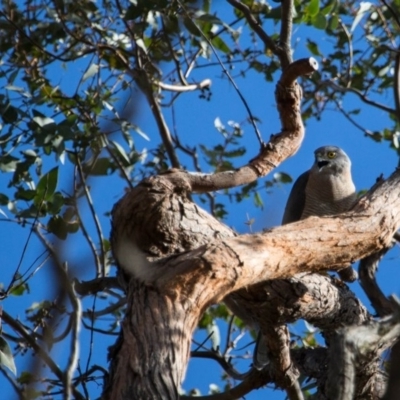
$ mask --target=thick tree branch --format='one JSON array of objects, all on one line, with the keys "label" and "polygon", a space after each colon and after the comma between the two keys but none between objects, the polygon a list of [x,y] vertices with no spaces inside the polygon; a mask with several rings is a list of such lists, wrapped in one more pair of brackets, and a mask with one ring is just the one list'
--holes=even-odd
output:
[{"label": "thick tree branch", "polygon": [[321,329],[328,341],[333,331],[344,325],[359,325],[371,319],[367,311],[345,284],[335,278],[325,275],[304,273],[287,280],[276,280],[265,282],[233,293],[224,300],[230,309],[250,326],[259,327],[264,337],[258,344],[257,354],[261,356],[259,368],[265,363],[264,357],[266,356],[275,370],[275,380],[280,386],[288,388],[285,384],[295,372],[289,354],[289,340],[283,341],[279,339],[278,333],[284,329],[283,324],[295,321],[299,319],[304,319]]},{"label": "thick tree branch", "polygon": [[337,334],[336,339],[332,341],[329,349],[331,356],[331,366],[327,383],[327,392],[328,398],[333,400],[350,399],[354,399],[354,393],[355,367],[358,360],[368,357],[372,353],[380,353],[386,348],[392,344],[394,340],[400,336],[400,310],[398,302],[395,313],[391,316],[385,318],[378,322],[371,322],[367,325],[350,327],[341,329]]},{"label": "thick tree branch", "polygon": [[[388,246],[394,233],[400,225],[400,200],[397,187],[400,183],[400,171],[396,171],[390,178],[360,200],[353,211],[328,218],[309,217],[305,220],[272,229],[262,234],[248,235],[218,241],[172,259],[163,260],[148,267],[153,271],[151,280],[159,287],[171,288],[180,286],[191,292],[186,282],[204,281],[204,272],[212,280],[214,291],[213,302],[218,301],[228,293],[264,280],[285,279],[303,271],[319,272],[331,269],[338,270],[347,264],[380,250]],[[138,192],[148,189],[150,184],[152,194],[148,192],[149,198],[155,195],[154,191],[166,190],[172,194],[184,190],[185,184],[180,185],[181,190],[175,184],[170,186],[168,176],[151,177],[139,187],[127,194],[114,213],[115,227],[125,237],[125,222],[136,207],[143,208],[136,202],[142,199]],[[134,244],[136,234],[133,231],[129,241]],[[142,224],[140,235],[144,233]]]},{"label": "thick tree branch", "polygon": [[[181,172],[172,173],[147,179],[125,196],[118,204],[113,213],[113,226],[112,247],[118,263],[136,277],[129,285],[128,314],[122,325],[124,338],[123,346],[114,359],[116,378],[126,379],[128,369],[132,370],[132,380],[124,381],[117,380],[106,398],[113,398],[128,387],[157,381],[153,389],[143,387],[147,396],[156,390],[166,396],[176,397],[176,391],[185,371],[189,350],[191,335],[201,315],[209,305],[220,301],[228,294],[266,280],[285,279],[304,271],[319,272],[331,269],[338,270],[359,258],[363,258],[388,246],[394,233],[400,225],[400,199],[399,195],[400,171],[396,171],[387,181],[380,183],[359,201],[351,212],[324,218],[311,217],[295,223],[272,229],[261,234],[233,237],[234,233],[193,204],[189,198],[190,186]],[[165,363],[152,363],[150,354],[142,353],[150,348],[163,359]],[[147,316],[148,310],[163,316],[163,325],[155,326],[156,317]],[[151,371],[152,376],[148,379],[137,381],[137,377],[144,371]],[[133,371],[129,355],[132,351],[137,351]],[[174,377],[168,377],[164,371],[175,371]],[[161,227],[158,221],[169,221]],[[197,244],[201,247],[192,250]]]},{"label": "thick tree branch", "polygon": [[318,62],[313,58],[306,58],[298,60],[289,66],[282,74],[275,93],[279,113],[282,125],[282,131],[278,134],[272,135],[270,141],[261,149],[260,154],[255,157],[250,163],[234,171],[226,171],[213,174],[193,174],[183,171],[179,172],[175,170],[169,171],[169,179],[173,181],[177,178],[177,185],[185,185],[189,191],[200,193],[235,187],[241,185],[250,183],[261,177],[266,175],[279,165],[282,161],[296,153],[301,144],[304,137],[304,128],[301,117],[300,103],[301,101],[301,88],[295,81],[299,76],[308,75],[314,72],[318,69]]},{"label": "thick tree branch", "polygon": [[289,66],[292,62],[292,50],[291,46],[292,30],[292,24],[294,8],[293,0],[282,0],[282,11],[281,22],[280,41],[280,45],[282,48],[285,55],[284,60],[281,60],[283,70],[284,69]]},{"label": "thick tree branch", "polygon": [[379,263],[382,258],[388,249],[384,249],[381,251],[373,254],[360,261],[359,270],[360,284],[371,302],[371,304],[377,312],[378,316],[382,317],[393,314],[394,309],[394,303],[385,296],[376,281],[375,277]]}]

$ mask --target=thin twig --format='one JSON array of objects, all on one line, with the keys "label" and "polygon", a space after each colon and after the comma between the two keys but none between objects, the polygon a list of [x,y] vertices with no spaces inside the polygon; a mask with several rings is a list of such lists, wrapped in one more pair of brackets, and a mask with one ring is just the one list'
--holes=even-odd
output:
[{"label": "thin twig", "polygon": [[[261,147],[265,146],[264,145],[264,141],[262,139],[261,134],[258,129],[255,118],[254,117],[246,100],[233,79],[224,65],[217,52],[212,44],[210,40],[203,32],[192,18],[192,22],[203,38],[205,39],[212,50],[220,65],[223,71],[226,75],[236,91],[244,105],[249,116],[250,121],[254,129],[259,142]],[[189,14],[182,4],[179,0],[177,0],[178,4],[181,6],[188,18],[191,18]],[[229,3],[233,0],[228,0]]]},{"label": "thin twig", "polygon": [[[93,349],[94,335],[94,326],[95,318],[92,313],[92,315],[90,321],[91,325],[90,334],[89,353],[87,358],[86,367],[86,373],[89,369],[89,368],[92,356]],[[96,310],[97,293],[96,293],[93,298],[93,299],[92,309],[94,313],[95,308]]]},{"label": "thin twig", "polygon": [[237,380],[244,380],[248,376],[248,372],[244,373],[239,372],[233,367],[231,363],[226,360],[224,356],[222,356],[219,352],[215,351],[191,351],[191,357],[198,358],[202,358],[211,359],[217,361],[219,364],[230,377]]},{"label": "thin twig", "polygon": [[[101,276],[101,262],[94,243],[83,221],[80,214],[79,208],[77,202],[76,194],[78,191],[78,186],[76,178],[76,173],[78,170],[78,166],[76,166],[74,176],[74,205],[75,210],[82,233],[84,237],[88,244],[93,256],[97,271],[97,277]],[[80,157],[76,152],[74,157]]]},{"label": "thin twig", "polygon": [[389,10],[392,15],[392,16],[395,20],[399,29],[400,29],[400,19],[398,14],[394,9],[390,3],[389,3],[385,0],[381,0],[381,1]]},{"label": "thin twig", "polygon": [[107,315],[120,308],[124,306],[127,302],[126,298],[121,298],[118,302],[107,307],[99,311],[93,312],[95,311],[86,311],[82,313],[83,317],[93,318],[93,319],[97,318],[101,316]]},{"label": "thin twig", "polygon": [[193,339],[192,340],[193,343],[197,345],[197,348],[192,352],[197,352],[198,350],[202,348],[207,350],[208,351],[209,351],[204,345],[211,337],[213,334],[213,332],[210,332],[204,340],[203,342],[199,343]]},{"label": "thin twig", "polygon": [[226,356],[228,352],[231,348],[231,338],[233,323],[235,316],[236,315],[232,315],[229,321],[228,325],[226,341],[226,347],[223,353],[223,356]]},{"label": "thin twig", "polygon": [[351,73],[353,66],[353,52],[352,39],[351,35],[346,26],[342,21],[343,20],[339,19],[339,23],[346,36],[348,41],[349,51],[349,55],[348,59],[349,59],[347,67],[347,82],[346,86],[348,89],[351,85],[351,82],[352,78]]},{"label": "thin twig", "polygon": [[95,328],[85,322],[85,320],[82,320],[82,325],[87,329],[92,332],[96,332],[98,333],[107,335],[112,336],[118,336],[121,334],[118,332],[113,332],[107,331],[103,329]]},{"label": "thin twig", "polygon": [[246,19],[250,26],[256,33],[262,41],[267,48],[271,50],[273,54],[277,55],[280,59],[282,65],[287,63],[283,60],[284,52],[276,44],[271,38],[263,29],[260,23],[254,16],[252,12],[248,6],[241,2],[237,0],[227,0],[227,2],[236,8],[243,13]]},{"label": "thin twig", "polygon": [[351,117],[351,115],[345,110],[343,108],[339,102],[339,101],[334,98],[333,99],[333,100],[339,110],[349,122],[350,122],[357,128],[362,131],[365,135],[373,138],[374,137],[374,133],[371,131],[363,127]]},{"label": "thin twig", "polygon": [[352,87],[346,88],[348,87],[343,87],[337,84],[331,80],[327,80],[322,83],[330,87],[335,90],[339,91],[343,93],[348,92],[356,94],[364,103],[371,105],[388,113],[395,114],[396,112],[397,111],[387,106],[380,103],[375,102],[371,100],[364,94],[358,90]]},{"label": "thin twig", "polygon": [[180,169],[181,167],[180,163],[172,143],[171,134],[160,107],[158,102],[154,94],[153,88],[146,71],[141,68],[136,68],[133,72],[133,76],[136,82],[142,91],[145,95],[149,103],[152,112],[157,124],[163,144],[167,153],[172,166],[174,168]]},{"label": "thin twig", "polygon": [[10,375],[1,364],[0,366],[0,371],[3,375],[9,382],[17,394],[19,399],[24,399],[26,398],[23,391],[13,377],[10,376]]},{"label": "thin twig", "polygon": [[[22,337],[23,337],[36,354],[40,356],[54,374],[60,381],[64,380],[63,372],[59,368],[53,360],[49,355],[43,348],[43,346],[39,346],[36,342],[33,336],[28,332],[26,330],[19,321],[17,321],[11,317],[8,313],[3,310],[2,315],[3,321],[7,324]],[[72,390],[75,398],[80,400],[84,400],[83,396],[73,386]]]},{"label": "thin twig", "polygon": [[102,232],[101,225],[95,210],[93,203],[86,181],[78,154],[76,154],[76,163],[78,170],[79,175],[82,183],[86,199],[90,209],[95,226],[99,241],[100,251],[101,256],[100,265],[101,266],[97,265],[99,271],[100,266],[101,276],[106,276],[105,270],[106,260],[104,245],[104,237]]}]

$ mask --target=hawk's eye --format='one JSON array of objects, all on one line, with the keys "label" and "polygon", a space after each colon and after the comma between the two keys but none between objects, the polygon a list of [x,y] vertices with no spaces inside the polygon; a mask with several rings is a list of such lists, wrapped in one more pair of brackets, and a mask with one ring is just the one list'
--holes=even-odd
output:
[{"label": "hawk's eye", "polygon": [[336,154],[337,153],[333,151],[329,151],[328,153],[327,151],[327,156],[330,160],[331,159],[335,158]]}]

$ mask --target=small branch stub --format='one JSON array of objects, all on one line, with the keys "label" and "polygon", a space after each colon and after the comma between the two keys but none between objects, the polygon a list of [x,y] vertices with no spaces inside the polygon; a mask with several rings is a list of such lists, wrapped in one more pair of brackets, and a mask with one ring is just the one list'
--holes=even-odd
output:
[{"label": "small branch stub", "polygon": [[282,86],[287,87],[293,85],[297,78],[301,76],[309,75],[318,70],[319,66],[317,60],[311,56],[310,58],[306,58],[295,61],[288,66],[283,72],[279,82]]}]

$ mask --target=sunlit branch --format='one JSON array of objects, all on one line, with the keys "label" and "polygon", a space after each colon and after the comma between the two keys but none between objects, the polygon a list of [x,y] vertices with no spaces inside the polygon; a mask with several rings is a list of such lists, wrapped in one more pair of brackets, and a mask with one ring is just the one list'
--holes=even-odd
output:
[{"label": "sunlit branch", "polygon": [[395,60],[394,81],[394,95],[396,111],[396,115],[398,124],[400,124],[400,53],[397,52],[395,55]]},{"label": "sunlit branch", "polygon": [[45,194],[44,194],[37,208],[37,211],[34,220],[30,229],[29,232],[28,236],[24,244],[22,252],[17,267],[14,272],[13,276],[5,292],[6,293],[8,294],[17,278],[20,269],[26,252],[31,238],[36,226],[44,201]]},{"label": "sunlit branch", "polygon": [[283,70],[292,63],[292,50],[291,46],[292,32],[292,26],[294,7],[294,0],[283,0],[281,4],[282,15],[281,16],[280,44],[280,48],[281,46],[284,54],[280,58]]},{"label": "sunlit branch", "polygon": [[[188,78],[192,71],[195,66],[197,58],[199,57],[203,50],[200,47],[195,53],[190,62],[188,62],[188,66],[184,76],[186,80]],[[219,62],[218,65],[220,65]]]},{"label": "sunlit branch", "polygon": [[73,310],[70,317],[71,323],[71,345],[66,370],[64,375],[65,379],[65,400],[70,400],[74,386],[72,379],[75,371],[77,367],[80,354],[79,337],[80,327],[80,323],[82,315],[82,308],[81,303],[74,289],[74,282],[70,282],[69,278],[66,271],[67,265],[66,262],[60,269],[63,276],[63,283],[71,303]]},{"label": "sunlit branch", "polygon": [[206,88],[211,86],[211,81],[210,79],[206,79],[201,82],[196,84],[188,84],[184,86],[182,85],[172,85],[159,81],[154,81],[154,83],[162,89],[164,90],[181,93],[183,92],[187,92],[201,89]]}]

